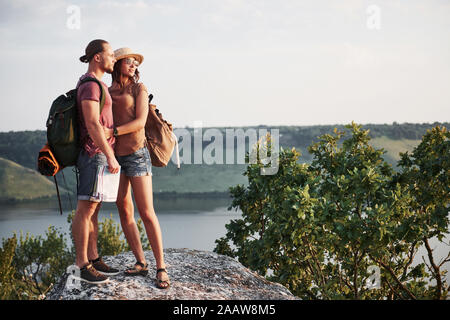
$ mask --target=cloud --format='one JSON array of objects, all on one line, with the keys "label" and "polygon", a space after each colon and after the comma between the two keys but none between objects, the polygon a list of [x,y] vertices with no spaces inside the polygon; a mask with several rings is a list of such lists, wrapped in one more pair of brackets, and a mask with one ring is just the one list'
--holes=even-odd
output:
[{"label": "cloud", "polygon": [[149,8],[149,4],[148,4],[143,1],[142,2],[141,0],[132,2],[126,1],[101,1],[98,5],[99,8],[106,8],[111,7],[121,9],[119,10],[131,8],[140,9],[145,9]]}]

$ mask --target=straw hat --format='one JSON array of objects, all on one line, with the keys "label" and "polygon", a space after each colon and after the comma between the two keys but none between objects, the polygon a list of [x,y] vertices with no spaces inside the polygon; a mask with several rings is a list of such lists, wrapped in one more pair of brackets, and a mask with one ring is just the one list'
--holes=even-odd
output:
[{"label": "straw hat", "polygon": [[125,58],[132,57],[139,62],[139,65],[142,64],[142,63],[144,59],[143,55],[134,52],[129,48],[125,47],[114,50],[114,53],[116,60],[124,59]]}]

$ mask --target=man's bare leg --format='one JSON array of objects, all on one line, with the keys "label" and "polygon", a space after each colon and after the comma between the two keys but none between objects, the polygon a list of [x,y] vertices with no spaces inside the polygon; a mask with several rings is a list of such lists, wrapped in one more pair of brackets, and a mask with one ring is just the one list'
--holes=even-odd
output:
[{"label": "man's bare leg", "polygon": [[76,252],[76,265],[80,268],[84,267],[89,263],[88,256],[88,248],[91,219],[100,203],[98,203],[85,200],[78,200],[76,213],[73,219],[72,226],[72,232],[74,240]]},{"label": "man's bare leg", "polygon": [[99,257],[98,253],[98,249],[97,245],[98,241],[98,214],[101,207],[101,203],[99,203],[95,210],[94,214],[91,216],[90,221],[89,236],[87,252],[88,258],[89,260],[93,260],[98,258]]}]

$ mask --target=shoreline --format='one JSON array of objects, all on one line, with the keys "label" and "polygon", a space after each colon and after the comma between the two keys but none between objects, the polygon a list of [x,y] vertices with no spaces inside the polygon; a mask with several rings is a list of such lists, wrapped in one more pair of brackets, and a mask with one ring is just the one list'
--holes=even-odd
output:
[{"label": "shoreline", "polygon": [[[161,199],[212,199],[210,198],[219,199],[232,199],[228,191],[224,192],[217,191],[209,192],[189,192],[181,193],[174,191],[167,191],[165,192],[153,192],[153,197]],[[58,201],[57,196],[45,196],[47,197],[42,197],[27,199],[18,199],[12,198],[0,199],[0,205],[14,205],[19,204],[38,203],[42,203],[50,201]],[[71,193],[69,197],[67,194],[60,194],[61,201],[69,201],[69,199],[74,200],[76,199],[76,195]]]}]

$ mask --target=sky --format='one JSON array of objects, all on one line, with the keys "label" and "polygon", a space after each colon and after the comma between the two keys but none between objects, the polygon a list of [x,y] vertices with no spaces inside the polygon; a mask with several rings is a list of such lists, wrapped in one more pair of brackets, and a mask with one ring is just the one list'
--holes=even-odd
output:
[{"label": "sky", "polygon": [[[428,123],[450,121],[450,0],[330,0],[312,1],[290,0],[171,0],[129,1],[0,0],[0,88],[1,92],[0,131],[45,130],[45,122],[52,102],[57,96],[74,88],[79,77],[87,71],[87,65],[78,61],[90,40],[101,38],[108,41],[113,48],[128,47],[144,55],[144,62],[139,68],[142,81],[154,96],[153,100],[168,121],[176,127],[232,127],[266,125],[272,127],[287,125],[349,124],[352,120],[360,124],[393,123]],[[106,74],[103,79],[106,84],[111,85],[111,76]]]}]

